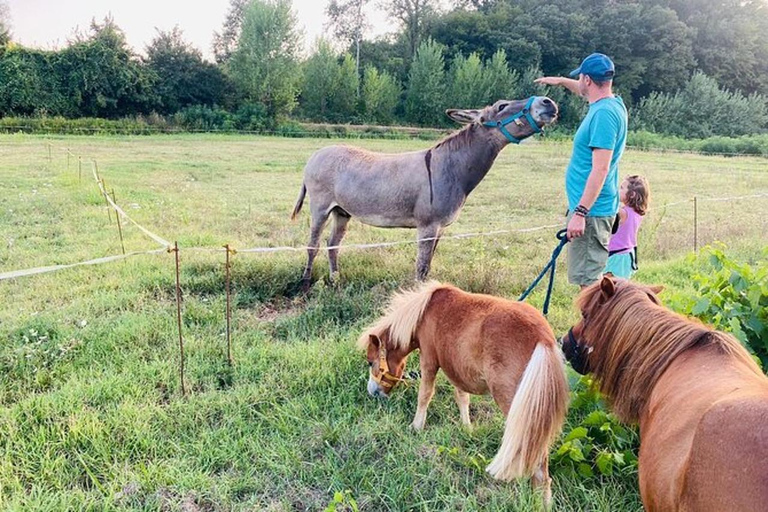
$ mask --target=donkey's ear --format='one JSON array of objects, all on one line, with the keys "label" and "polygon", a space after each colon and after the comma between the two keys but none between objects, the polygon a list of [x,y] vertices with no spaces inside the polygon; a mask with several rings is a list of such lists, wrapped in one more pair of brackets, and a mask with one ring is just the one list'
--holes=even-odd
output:
[{"label": "donkey's ear", "polygon": [[613,278],[609,276],[603,276],[603,277],[600,283],[600,287],[601,293],[604,299],[608,299],[612,297],[615,293],[615,282]]},{"label": "donkey's ear", "polygon": [[451,119],[461,124],[469,124],[479,120],[481,115],[481,111],[474,109],[449,109],[445,112]]},{"label": "donkey's ear", "polygon": [[656,285],[654,286],[650,286],[648,287],[650,291],[654,293],[656,295],[660,294],[665,288],[663,285]]}]

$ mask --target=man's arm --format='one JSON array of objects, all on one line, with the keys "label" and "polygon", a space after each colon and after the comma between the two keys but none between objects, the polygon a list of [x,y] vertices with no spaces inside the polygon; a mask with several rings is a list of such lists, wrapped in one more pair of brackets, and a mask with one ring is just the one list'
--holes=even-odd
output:
[{"label": "man's arm", "polygon": [[[588,177],[585,188],[580,200],[579,204],[590,210],[597,199],[602,189],[609,170],[610,164],[613,154],[613,150],[595,148],[592,151],[592,168]],[[567,234],[569,239],[580,237],[584,234],[585,228],[585,218],[574,214],[571,219],[567,227]]]},{"label": "man's arm", "polygon": [[576,95],[581,96],[578,85],[580,81],[572,79],[561,77],[542,77],[535,80],[535,83],[542,85],[563,86]]}]

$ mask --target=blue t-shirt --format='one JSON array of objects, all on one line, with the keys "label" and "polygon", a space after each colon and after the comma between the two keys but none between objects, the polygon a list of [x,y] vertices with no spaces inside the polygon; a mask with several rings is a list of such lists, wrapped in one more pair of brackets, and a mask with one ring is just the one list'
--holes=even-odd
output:
[{"label": "blue t-shirt", "polygon": [[628,118],[626,107],[620,97],[616,96],[599,100],[589,106],[589,111],[579,127],[574,138],[572,157],[566,172],[566,189],[570,211],[574,210],[579,204],[592,168],[592,149],[614,150],[604,186],[589,213],[590,216],[612,216],[617,213],[619,205],[619,182],[618,163],[623,153],[626,142]]}]

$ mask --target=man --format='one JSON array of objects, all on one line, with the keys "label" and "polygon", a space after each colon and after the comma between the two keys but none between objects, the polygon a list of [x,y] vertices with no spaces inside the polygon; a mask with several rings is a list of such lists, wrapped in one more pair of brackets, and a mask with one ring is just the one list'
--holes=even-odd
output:
[{"label": "man", "polygon": [[574,136],[573,152],[566,174],[566,190],[569,205],[567,231],[570,242],[568,252],[568,273],[569,281],[584,288],[597,281],[602,275],[609,255],[608,246],[615,217],[619,207],[619,182],[618,165],[626,144],[628,117],[626,108],[621,98],[612,93],[612,83],[615,72],[614,63],[605,54],[593,53],[584,59],[580,67],[570,73],[570,77],[578,77],[578,80],[560,77],[543,77],[536,80],[537,84],[562,86],[588,100],[589,110]]}]

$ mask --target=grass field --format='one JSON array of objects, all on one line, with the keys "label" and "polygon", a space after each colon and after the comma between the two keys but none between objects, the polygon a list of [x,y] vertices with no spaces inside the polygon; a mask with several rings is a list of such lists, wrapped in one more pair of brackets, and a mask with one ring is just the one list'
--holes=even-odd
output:
[{"label": "grass field", "polygon": [[[287,220],[300,187],[302,166],[313,151],[333,142],[328,140],[199,135],[136,137],[58,137],[4,135],[0,137],[0,272],[85,260],[121,252],[116,225],[111,221],[86,163],[79,181],[76,158],[68,163],[62,147],[97,160],[101,174],[131,217],[163,237],[180,243],[189,395],[181,398],[178,384],[173,255],[139,256],[123,261],[0,282],[0,508],[12,510],[322,510],[342,491],[364,510],[530,510],[538,500],[526,487],[495,483],[482,470],[499,445],[504,418],[488,398],[472,397],[473,431],[461,430],[449,383],[441,378],[424,433],[414,434],[407,427],[415,410],[416,387],[399,390],[387,403],[369,399],[364,389],[368,366],[352,346],[361,329],[379,313],[390,292],[412,281],[415,245],[340,253],[341,279],[337,286],[326,285],[327,259],[322,254],[315,269],[316,285],[307,296],[297,292],[304,253],[238,254],[234,256],[233,368],[225,362],[223,252],[191,251],[188,247],[305,245],[309,221],[306,211],[295,224]],[[652,208],[641,232],[639,281],[664,283],[672,291],[689,289],[694,230],[692,202],[663,207],[698,195],[698,244],[722,240],[739,259],[755,260],[768,243],[768,197],[715,202],[704,197],[748,196],[768,190],[768,160],[631,152],[624,157],[622,174],[645,173],[653,188]],[[563,174],[571,149],[566,144],[534,143],[506,149],[447,234],[533,227],[561,222],[564,209]],[[515,298],[538,272],[555,245],[554,230],[443,241],[434,260],[432,276],[469,289]],[[554,478],[555,510],[641,510],[635,478],[631,475],[588,482]],[[559,272],[549,320],[560,333],[576,318],[571,304],[575,291]],[[352,222],[346,243],[411,240],[414,231],[376,229]],[[390,152],[423,148],[424,141],[358,141],[360,146]],[[127,251],[158,247],[133,226],[124,226]],[[540,290],[530,300],[538,306],[543,298]],[[49,163],[48,142],[55,146]]]}]

